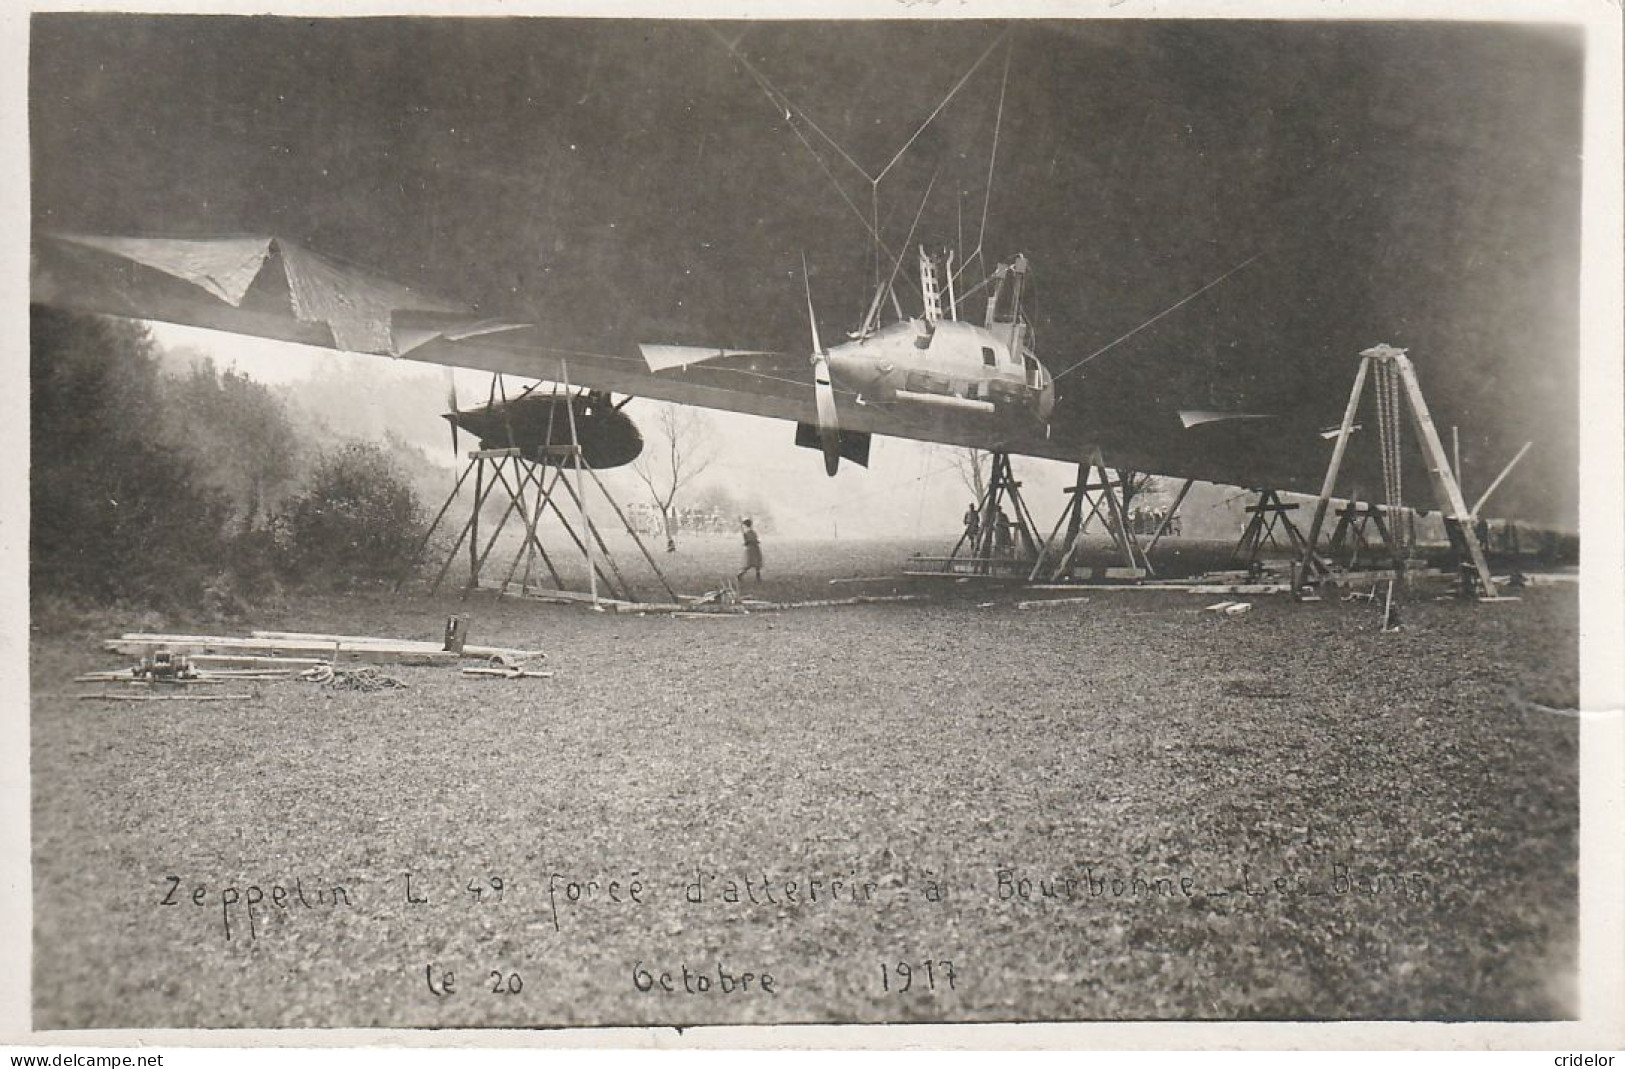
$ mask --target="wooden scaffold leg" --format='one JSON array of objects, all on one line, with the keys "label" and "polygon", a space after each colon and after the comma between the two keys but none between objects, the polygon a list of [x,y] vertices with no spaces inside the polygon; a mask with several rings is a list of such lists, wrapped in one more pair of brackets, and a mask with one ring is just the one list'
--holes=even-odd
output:
[{"label": "wooden scaffold leg", "polygon": [[970,549],[973,574],[988,575],[1000,561],[1028,561],[1039,553],[1032,515],[1020,493],[1021,483],[1015,479],[1008,454],[993,452],[987,485],[975,507],[977,521],[974,526],[969,524],[956,542],[948,557],[950,569],[962,548]]},{"label": "wooden scaffold leg", "polygon": [[[1056,537],[1064,522],[1067,534],[1059,544],[1059,554],[1050,559],[1048,553],[1041,553],[1029,575],[1029,581],[1056,581],[1071,576],[1091,523],[1098,517],[1133,577],[1140,578],[1154,573],[1133,529],[1120,494],[1126,476],[1114,473],[1107,468],[1099,450],[1094,450],[1088,461],[1079,465],[1075,484],[1065,489],[1069,499],[1045,546],[1056,547]],[[1189,486],[1188,482],[1180,497],[1181,502]]]},{"label": "wooden scaffold leg", "polygon": [[1332,563],[1316,552],[1320,533],[1336,488],[1336,483],[1368,378],[1372,380],[1386,501],[1383,512],[1391,524],[1384,527],[1373,506],[1371,511],[1392,552],[1401,592],[1404,588],[1409,555],[1414,542],[1414,513],[1404,508],[1402,433],[1407,414],[1421,451],[1448,534],[1460,562],[1464,591],[1492,599],[1497,592],[1482,550],[1473,534],[1476,510],[1467,507],[1450,460],[1435,427],[1413,365],[1404,351],[1381,343],[1363,351],[1303,551],[1296,581],[1300,585],[1328,573]]},{"label": "wooden scaffold leg", "polygon": [[[1298,504],[1285,502],[1274,488],[1261,488],[1256,491],[1258,498],[1244,510],[1250,514],[1250,519],[1230,558],[1232,564],[1239,559],[1252,572],[1262,567],[1260,557],[1266,544],[1278,549],[1287,549],[1295,557],[1303,551],[1308,542],[1290,517],[1290,512],[1299,508]],[[1287,538],[1285,546],[1276,536],[1277,529]]]}]

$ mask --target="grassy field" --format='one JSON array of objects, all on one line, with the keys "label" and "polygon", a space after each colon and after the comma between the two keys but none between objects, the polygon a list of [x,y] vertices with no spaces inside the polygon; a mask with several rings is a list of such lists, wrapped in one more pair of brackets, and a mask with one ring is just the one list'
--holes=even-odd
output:
[{"label": "grassy field", "polygon": [[[450,1026],[1160,1019],[1537,1019],[1571,1015],[1576,931],[1577,719],[1576,599],[1573,586],[1530,589],[1522,602],[1480,606],[1430,600],[1409,606],[1401,634],[1382,634],[1371,604],[1262,598],[1240,617],[1201,612],[1213,599],[1180,593],[1092,592],[1089,602],[1021,610],[1019,589],[979,580],[829,584],[831,579],[897,574],[908,546],[768,541],[763,597],[778,600],[916,591],[930,600],[699,619],[602,615],[577,607],[411,595],[305,596],[237,625],[201,620],[36,621],[31,663],[36,1027]],[[545,648],[552,680],[475,679],[444,668],[389,668],[407,687],[367,693],[292,681],[220,689],[253,694],[245,701],[137,706],[72,701],[74,673],[119,664],[97,640],[137,623],[220,633],[267,627],[436,639],[449,612],[472,614],[471,642]],[[666,563],[683,591],[704,590],[738,566],[732,540],[689,543]]]}]

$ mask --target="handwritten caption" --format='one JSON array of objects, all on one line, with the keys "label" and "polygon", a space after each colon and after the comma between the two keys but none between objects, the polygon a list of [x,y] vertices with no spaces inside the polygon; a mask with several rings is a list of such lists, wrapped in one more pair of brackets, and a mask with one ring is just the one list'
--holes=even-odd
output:
[{"label": "handwritten caption", "polygon": [[[195,914],[224,944],[253,944],[286,922],[383,906],[428,915],[442,908],[502,909],[501,922],[559,936],[578,930],[658,930],[654,908],[662,918],[685,914],[730,921],[753,916],[770,925],[798,916],[837,915],[900,908],[937,909],[950,903],[993,911],[1150,906],[1157,903],[1206,901],[1214,908],[1239,908],[1262,899],[1323,899],[1333,903],[1428,898],[1436,892],[1427,874],[1392,866],[1323,859],[1274,871],[1247,864],[1227,875],[1081,862],[1052,866],[996,865],[953,879],[930,868],[869,876],[854,867],[841,871],[804,872],[725,870],[700,867],[653,877],[634,869],[586,874],[529,868],[515,872],[481,872],[461,879],[407,869],[381,880],[357,876],[335,881],[306,874],[268,880],[212,882],[164,872],[152,900],[156,908]],[[774,999],[784,990],[784,972],[769,962],[732,961],[713,955],[697,962],[680,957],[627,959],[622,976],[630,989],[648,998]],[[965,975],[966,959],[919,952],[869,960],[864,966],[876,994],[920,997],[955,992]],[[431,960],[420,965],[419,990],[437,1001],[475,993],[497,998],[521,997],[528,984],[524,969],[498,961],[475,966]]]}]

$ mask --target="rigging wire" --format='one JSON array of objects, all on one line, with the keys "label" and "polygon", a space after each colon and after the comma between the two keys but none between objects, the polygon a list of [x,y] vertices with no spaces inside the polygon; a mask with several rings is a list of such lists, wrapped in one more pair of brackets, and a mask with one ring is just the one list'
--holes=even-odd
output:
[{"label": "rigging wire", "polygon": [[1062,371],[1052,376],[1052,380],[1058,380],[1100,356],[1124,341],[1133,336],[1222,282],[1259,259],[1264,254],[1260,252],[1239,263],[1193,292],[1140,324],[1111,342],[1077,361]]},{"label": "rigging wire", "polygon": [[[878,189],[880,184],[924,132],[942,113],[1001,43],[1011,38],[1011,26],[1003,29],[964,73],[879,173],[872,175],[804,110],[773,84],[740,50],[737,42],[731,42],[714,27],[707,25],[707,29],[733,58],[742,65],[774,107],[784,112],[787,123],[875,243],[873,271],[877,292],[880,293],[881,253],[894,261],[891,286],[907,250],[907,240],[902,254],[894,254],[881,237],[878,213]],[[825,160],[793,119],[802,121],[870,184],[871,210],[868,218],[837,179]],[[996,119],[977,250],[962,261],[960,272],[954,276],[955,281],[962,276],[971,261],[981,255],[981,243],[985,230],[992,189],[992,177],[1014,43],[1007,48]]]},{"label": "rigging wire", "polygon": [[995,122],[994,133],[984,194],[984,202],[980,224],[976,249],[971,255],[966,257],[962,265],[961,272],[970,265],[971,260],[982,255],[983,245],[993,186],[993,179],[998,147],[1013,47],[1013,41],[1007,50]]},{"label": "rigging wire", "polygon": [[969,69],[965,73],[886,166],[872,181],[878,184],[920,136],[946,107],[980,67],[985,60],[1010,33],[1008,26],[995,39]]},{"label": "rigging wire", "polygon": [[[905,255],[911,243],[916,227],[928,201],[937,177],[934,173],[920,204],[910,228],[904,244]],[[893,267],[891,276],[886,285],[889,290],[893,286],[902,263],[903,256],[899,255],[896,260]],[[871,323],[866,321],[863,326],[863,332],[867,333]],[[874,318],[875,314],[871,313],[870,320]]]},{"label": "rigging wire", "polygon": [[776,108],[783,109],[787,116],[793,114],[799,117],[827,143],[851,166],[872,183],[877,181],[803,110],[780,91],[732,44],[713,27],[706,26],[723,46],[751,75]]}]

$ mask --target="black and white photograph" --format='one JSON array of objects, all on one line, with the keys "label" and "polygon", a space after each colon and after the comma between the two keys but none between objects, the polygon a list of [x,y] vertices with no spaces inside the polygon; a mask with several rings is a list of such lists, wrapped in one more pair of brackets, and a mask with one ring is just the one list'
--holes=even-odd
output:
[{"label": "black and white photograph", "polygon": [[[1617,239],[1619,187],[1598,195],[1596,131],[1598,62],[1618,73],[1619,16],[1556,4],[1543,20],[1340,14],[1199,19],[1132,2],[1083,16],[894,3],[869,18],[525,14],[34,11],[14,24],[26,59],[26,377],[13,428],[27,501],[5,516],[27,583],[15,823],[29,1039],[167,1030],[510,1030],[541,1037],[634,1029],[725,1043],[731,1026],[1410,1023],[1391,1045],[1439,1042],[1434,1026],[1560,1026],[1542,1036],[1619,1046],[1619,287],[1594,258],[1596,229]],[[786,1030],[782,1044],[822,1046],[819,1030]]]}]

